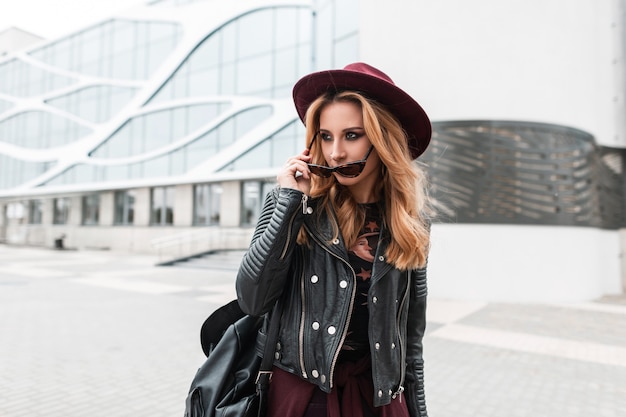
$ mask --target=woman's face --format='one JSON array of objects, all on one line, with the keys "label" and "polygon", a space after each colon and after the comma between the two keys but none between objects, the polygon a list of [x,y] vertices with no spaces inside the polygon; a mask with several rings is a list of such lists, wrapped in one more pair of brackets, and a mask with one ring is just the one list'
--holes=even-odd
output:
[{"label": "woman's face", "polygon": [[[372,145],[369,139],[365,133],[361,109],[357,104],[350,102],[334,102],[325,106],[320,113],[320,131],[319,136],[322,152],[328,166],[332,167],[363,159]],[[347,178],[335,172],[333,174],[338,182],[347,187],[353,193],[356,200],[361,203],[370,202],[360,200],[371,200],[374,186],[379,178],[381,160],[374,148],[369,156],[361,174],[353,178]]]}]

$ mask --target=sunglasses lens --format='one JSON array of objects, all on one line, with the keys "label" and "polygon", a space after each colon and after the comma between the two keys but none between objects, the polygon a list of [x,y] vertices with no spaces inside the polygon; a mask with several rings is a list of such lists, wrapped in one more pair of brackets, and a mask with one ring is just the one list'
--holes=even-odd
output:
[{"label": "sunglasses lens", "polygon": [[308,164],[309,169],[312,174],[319,176],[329,178],[332,172],[329,168],[318,165],[312,164]]},{"label": "sunglasses lens", "polygon": [[355,164],[350,164],[336,168],[336,171],[341,175],[345,177],[355,177],[359,175],[363,170],[365,165],[364,163],[357,163]]}]

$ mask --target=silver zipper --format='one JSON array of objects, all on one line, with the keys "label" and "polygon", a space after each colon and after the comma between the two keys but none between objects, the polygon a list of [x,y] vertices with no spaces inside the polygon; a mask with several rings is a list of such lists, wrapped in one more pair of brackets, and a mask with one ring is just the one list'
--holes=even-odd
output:
[{"label": "silver zipper", "polygon": [[302,374],[303,378],[308,378],[305,368],[304,359],[304,336],[305,314],[305,296],[304,273],[304,269],[303,267],[301,278],[301,316],[299,334],[299,357]]},{"label": "silver zipper", "polygon": [[403,393],[404,389],[405,388],[401,385],[400,385],[397,391],[392,395],[392,399],[394,399],[399,396],[400,396],[400,397],[399,401],[402,402],[402,398],[400,395]]},{"label": "silver zipper", "polygon": [[345,260],[337,255],[328,250],[325,245],[316,238],[313,234],[309,232],[313,239],[327,252],[332,256],[338,259],[349,267],[352,272],[353,280],[353,285],[351,297],[349,306],[349,310],[346,324],[343,329],[341,338],[338,347],[333,356],[333,359],[331,363],[331,368],[329,382],[331,390],[333,388],[334,372],[335,367],[340,351],[340,349],[344,342],[347,335],[347,332],[351,318],[356,292],[356,274],[354,270],[350,264]]},{"label": "silver zipper", "polygon": [[[406,352],[402,342],[402,338],[403,337],[399,337],[399,341],[401,353],[401,378],[399,386],[397,391],[392,395],[392,399],[394,399],[404,391],[403,383],[404,383],[406,371]],[[408,296],[410,289],[411,284],[410,275],[410,270],[407,274],[407,285],[402,301],[400,305],[400,312],[402,312]],[[400,320],[401,316],[400,314],[396,323],[397,327],[397,335],[401,336],[400,329]]]}]

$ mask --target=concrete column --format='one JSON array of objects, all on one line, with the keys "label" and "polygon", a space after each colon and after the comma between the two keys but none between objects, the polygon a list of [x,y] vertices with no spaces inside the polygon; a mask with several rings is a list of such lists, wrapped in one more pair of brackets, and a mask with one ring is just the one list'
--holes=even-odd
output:
[{"label": "concrete column", "polygon": [[136,197],[134,209],[134,226],[148,226],[150,223],[151,197],[151,188],[141,188],[136,190]]},{"label": "concrete column", "polygon": [[54,216],[54,198],[46,198],[42,200],[42,225],[52,225]]},{"label": "concrete column", "polygon": [[68,225],[77,226],[82,225],[82,210],[83,212],[82,203],[83,203],[82,196],[74,196],[70,198],[70,202],[69,213],[67,223]]},{"label": "concrete column", "polygon": [[193,204],[194,200],[193,195],[193,184],[184,184],[182,185],[177,185],[175,189],[174,216],[174,226],[191,226],[193,222]]},{"label": "concrete column", "polygon": [[31,206],[29,200],[24,200],[22,202],[24,210],[23,223],[24,224],[30,224],[30,220],[29,222],[31,216],[30,212],[31,210]]},{"label": "concrete column", "polygon": [[220,226],[225,227],[237,227],[240,225],[241,195],[241,183],[237,181],[222,182],[222,193],[220,205]]},{"label": "concrete column", "polygon": [[114,197],[115,193],[111,191],[109,192],[104,192],[100,193],[99,216],[99,226],[112,226],[114,222],[114,214],[115,208]]},{"label": "concrete column", "polygon": [[6,226],[7,222],[6,215],[6,203],[0,202],[0,227],[5,226]]}]

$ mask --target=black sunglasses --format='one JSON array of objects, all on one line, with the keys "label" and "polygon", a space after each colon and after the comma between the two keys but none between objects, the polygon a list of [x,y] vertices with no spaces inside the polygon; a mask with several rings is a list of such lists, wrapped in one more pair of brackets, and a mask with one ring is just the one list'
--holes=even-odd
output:
[{"label": "black sunglasses", "polygon": [[[349,178],[354,178],[361,174],[365,167],[366,162],[374,147],[372,144],[362,160],[356,161],[333,167],[314,164],[307,164],[311,173],[323,177],[327,178],[331,176],[333,172],[337,172],[340,175]],[[309,150],[313,142],[312,140],[309,146]]]}]

